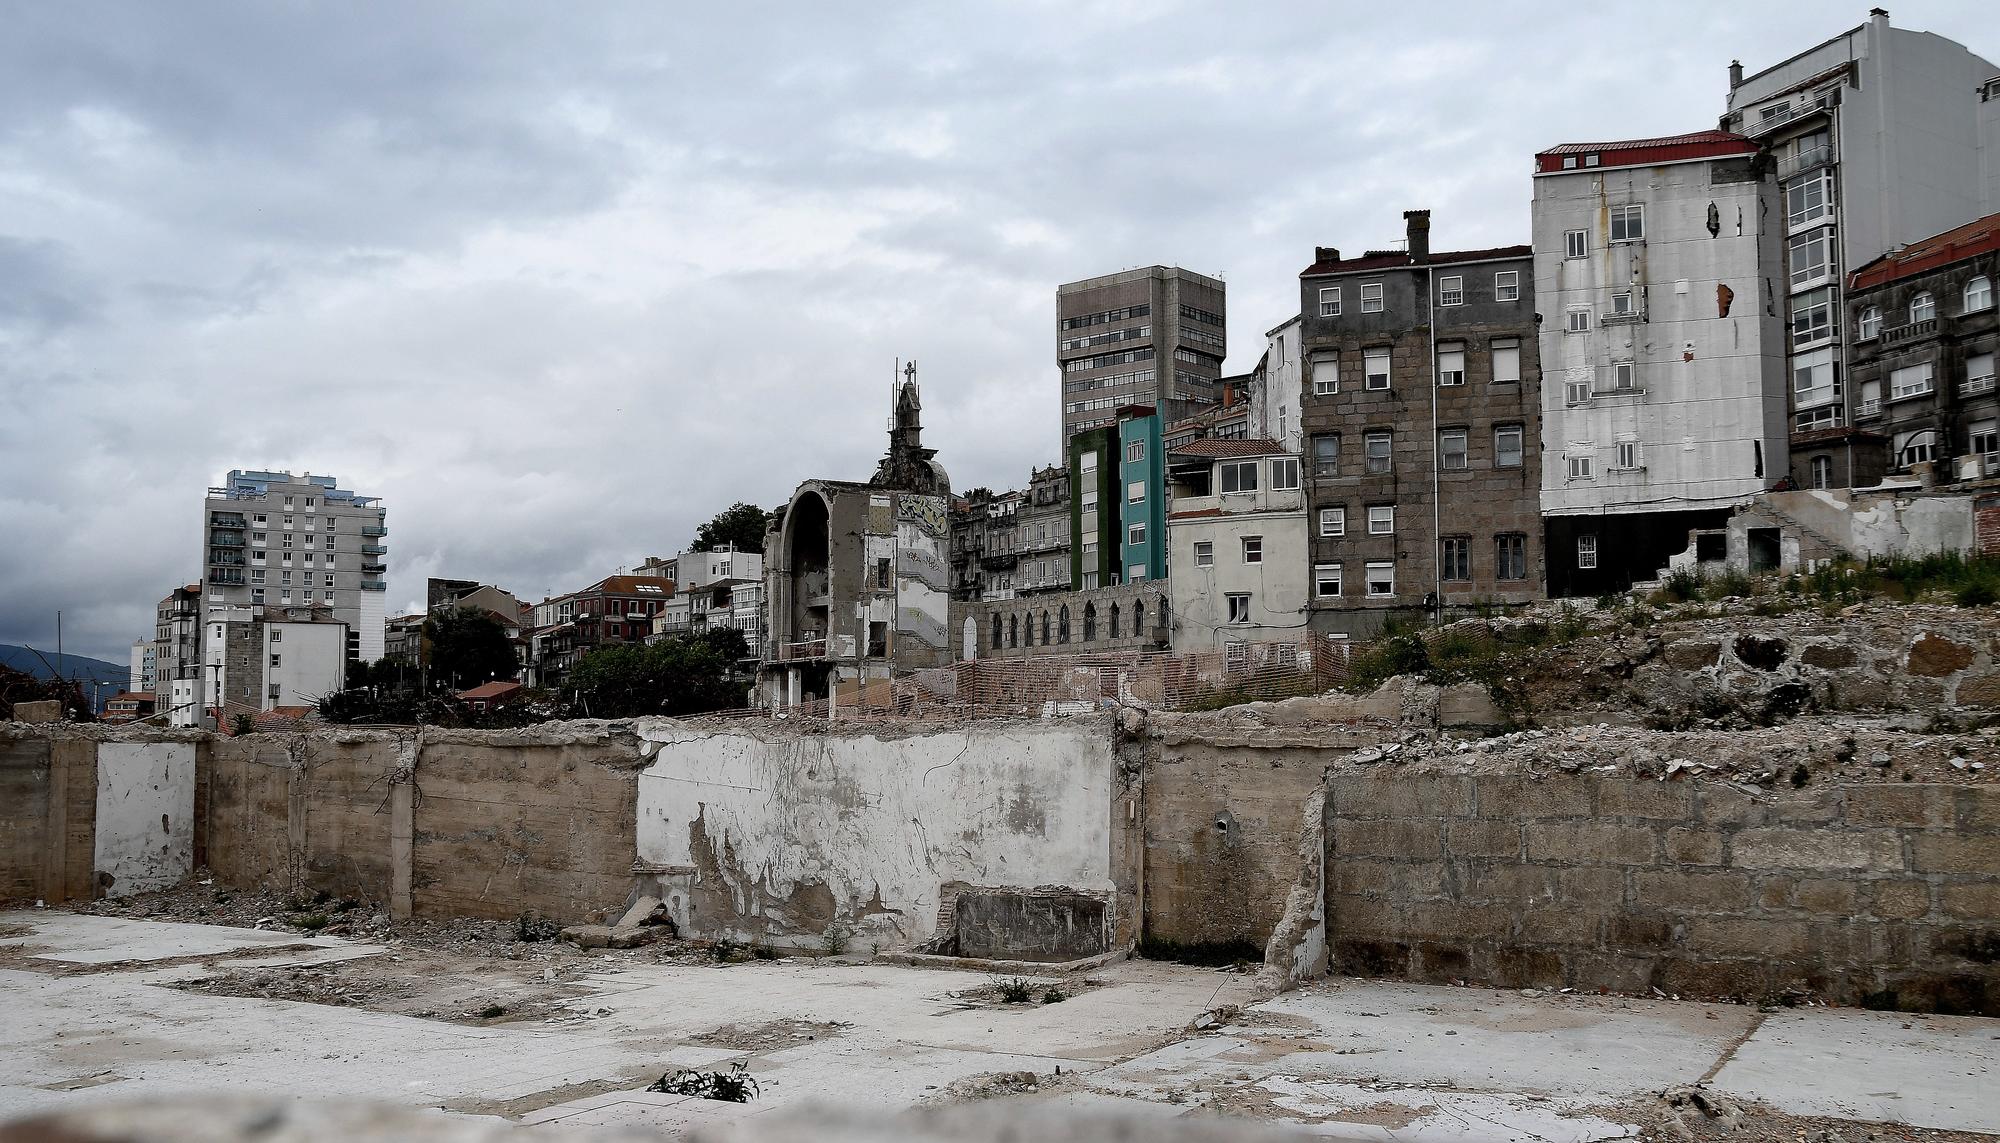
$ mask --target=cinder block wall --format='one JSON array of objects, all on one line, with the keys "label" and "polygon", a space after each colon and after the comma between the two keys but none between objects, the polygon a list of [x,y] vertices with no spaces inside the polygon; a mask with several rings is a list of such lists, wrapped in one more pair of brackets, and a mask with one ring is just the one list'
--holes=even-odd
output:
[{"label": "cinder block wall", "polygon": [[2000,1014],[2000,788],[1973,785],[1843,784],[1760,794],[1720,781],[1669,782],[1606,776],[1457,775],[1347,772],[1331,775],[1326,814],[1328,936],[1335,972],[1524,987],[1567,986],[1763,998],[1802,986],[1837,1002],[1923,1011]]}]

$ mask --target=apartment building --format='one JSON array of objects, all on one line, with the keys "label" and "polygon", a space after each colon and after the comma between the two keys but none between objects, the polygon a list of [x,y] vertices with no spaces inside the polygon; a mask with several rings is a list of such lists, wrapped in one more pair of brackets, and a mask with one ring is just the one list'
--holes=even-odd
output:
[{"label": "apartment building", "polygon": [[1845,387],[1855,361],[1842,316],[1849,311],[1841,274],[1907,245],[2000,211],[2000,67],[1941,35],[1892,27],[1886,11],[1876,8],[1866,22],[1752,75],[1733,61],[1722,129],[1754,139],[1774,155],[1783,233],[1781,248],[1769,264],[1785,295],[1781,307],[1789,322],[1788,374],[1793,380],[1790,431],[1796,462],[1790,472],[1801,486],[1854,445],[1866,453],[1871,446],[1856,438]]},{"label": "apartment building", "polygon": [[[1313,589],[1309,610],[1312,629],[1329,634],[1371,635],[1395,611],[1493,600],[1514,603],[1542,594],[1540,488],[1541,351],[1537,344],[1535,264],[1529,246],[1433,252],[1428,210],[1405,211],[1405,244],[1351,258],[1324,246],[1300,276],[1304,362],[1301,402]],[[1233,492],[1226,470],[1219,492]]]},{"label": "apartment building", "polygon": [[1537,154],[1533,206],[1534,290],[1541,311],[1542,415],[1541,503],[1545,516],[1548,591],[1555,596],[1596,595],[1651,578],[1688,545],[1690,529],[1720,527],[1734,504],[1777,483],[1786,472],[1788,439],[1782,310],[1769,276],[1784,228],[1767,162],[1753,139],[1707,130],[1682,136],[1556,146]]},{"label": "apartment building", "polygon": [[[154,691],[160,709],[173,713],[196,702],[201,669],[200,634],[202,585],[198,583],[177,587],[156,605],[156,624],[152,643],[154,651]],[[175,682],[185,683],[179,698],[175,697]],[[191,715],[183,715],[188,721],[176,725],[193,725]]]},{"label": "apartment building", "polygon": [[764,561],[761,553],[737,550],[733,546],[722,550],[685,552],[670,560],[676,590],[655,622],[655,637],[695,633],[721,628],[732,628],[743,634],[748,659],[761,658],[764,631],[763,602]]},{"label": "apartment building", "polygon": [[1115,423],[1117,408],[1149,404],[1176,420],[1193,408],[1219,401],[1218,381],[1226,354],[1226,288],[1223,281],[1177,267],[1151,266],[1059,285],[1056,292],[1058,363],[1062,384],[1061,443],[1066,452],[1074,435]]},{"label": "apartment building", "polygon": [[1014,592],[1023,595],[1072,590],[1073,582],[1071,547],[1071,471],[1066,465],[1053,465],[1033,470],[1028,490],[1016,514]]},{"label": "apartment building", "polygon": [[[1176,650],[1224,650],[1235,661],[1250,643],[1297,643],[1305,634],[1314,575],[1327,570],[1313,565],[1308,537],[1307,495],[1302,486],[1299,457],[1277,440],[1201,438],[1185,443],[1170,454],[1169,583]],[[1327,597],[1340,598],[1339,585],[1331,585]]]},{"label": "apartment building", "polygon": [[154,640],[136,640],[130,649],[130,663],[127,694],[139,693],[151,695],[155,692],[157,652]]},{"label": "apartment building", "polygon": [[346,625],[326,606],[226,605],[205,607],[203,615],[201,706],[224,725],[234,715],[314,705],[320,697],[344,689],[350,642]]},{"label": "apartment building", "polygon": [[2000,477],[2000,392],[1996,391],[1996,354],[2000,352],[2000,313],[1996,313],[1996,285],[2000,283],[2000,212],[1909,245],[1853,270],[1845,284],[1852,432],[1839,439],[1802,445],[1794,467],[1809,488],[1867,487],[1890,477],[1920,477],[1933,484]]},{"label": "apartment building", "polygon": [[1167,577],[1168,535],[1167,531],[1168,495],[1161,418],[1156,410],[1142,406],[1123,411],[1117,426],[1116,495],[1120,525],[1115,539],[1117,579],[1103,581],[1133,583]]},{"label": "apartment building", "polygon": [[951,593],[953,601],[998,601],[1013,598],[1019,557],[1016,545],[1018,516],[1028,497],[1019,490],[996,492],[981,487],[953,500],[951,523]]},{"label": "apartment building", "polygon": [[232,469],[223,486],[209,488],[203,507],[204,611],[247,606],[324,606],[347,627],[349,660],[371,662],[383,658],[385,647],[386,538],[385,511],[379,499],[340,488],[336,477]]}]

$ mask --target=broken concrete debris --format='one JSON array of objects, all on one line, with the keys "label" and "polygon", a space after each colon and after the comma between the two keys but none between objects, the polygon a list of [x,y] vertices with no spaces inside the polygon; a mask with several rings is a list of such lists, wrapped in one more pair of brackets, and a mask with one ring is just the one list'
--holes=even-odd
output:
[{"label": "broken concrete debris", "polygon": [[695,1096],[724,1102],[747,1103],[761,1094],[761,1088],[756,1078],[748,1074],[746,1061],[737,1060],[727,1072],[684,1069],[664,1075],[645,1089],[650,1092]]}]

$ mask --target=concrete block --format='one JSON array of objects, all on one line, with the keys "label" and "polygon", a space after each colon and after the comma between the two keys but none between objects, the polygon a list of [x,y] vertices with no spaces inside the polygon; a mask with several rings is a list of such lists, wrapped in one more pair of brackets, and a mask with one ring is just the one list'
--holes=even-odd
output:
[{"label": "concrete block", "polygon": [[1721,645],[1718,641],[1689,639],[1671,643],[1663,650],[1663,657],[1673,667],[1683,670],[1698,670],[1716,665],[1720,657]]},{"label": "concrete block", "polygon": [[1887,830],[1824,831],[1785,829],[1754,829],[1738,832],[1731,840],[1731,866],[1747,869],[1856,870],[1893,871],[1902,869],[1901,842],[1897,834]]},{"label": "concrete block", "polygon": [[1633,899],[1637,905],[1691,913],[1744,911],[1749,907],[1753,895],[1750,877],[1738,872],[1695,873],[1674,871],[1670,872],[1637,872],[1633,878]]},{"label": "concrete block", "polygon": [[1600,939],[1600,927],[1604,922],[1602,915],[1569,907],[1530,908],[1520,915],[1516,933],[1521,942],[1538,945],[1598,947]]},{"label": "concrete block", "polygon": [[1902,784],[1898,785],[1858,785],[1845,788],[1845,821],[1854,824],[1892,826],[1933,829],[1950,829],[1954,821],[1954,801],[1952,788],[1947,786]]},{"label": "concrete block", "polygon": [[1330,862],[1329,875],[1336,893],[1418,898],[1439,896],[1443,891],[1445,866],[1433,863],[1417,863],[1392,860],[1363,860],[1347,858]]},{"label": "concrete block", "polygon": [[1621,868],[1573,868],[1561,870],[1560,891],[1563,899],[1581,908],[1602,911],[1623,907],[1626,899],[1626,871]]},{"label": "concrete block", "polygon": [[1692,785],[1677,782],[1671,783],[1647,780],[1607,779],[1600,784],[1598,792],[1598,813],[1603,816],[1669,819],[1682,822],[1692,817]]},{"label": "concrete block", "polygon": [[1440,725],[1447,727],[1502,727],[1510,721],[1493,701],[1486,687],[1475,684],[1459,684],[1442,688],[1438,698],[1438,718]]},{"label": "concrete block", "polygon": [[1920,835],[1913,838],[1914,866],[1917,872],[1979,874],[1991,876],[2000,873],[2000,835],[1974,836]]},{"label": "concrete block", "polygon": [[1530,859],[1563,862],[1574,864],[1649,865],[1655,861],[1655,838],[1652,830],[1638,826],[1584,825],[1548,823],[1529,823],[1524,829]]},{"label": "concrete block", "polygon": [[1927,914],[1931,907],[1931,888],[1926,882],[1911,880],[1881,880],[1868,884],[1872,903],[1868,912],[1877,917],[1901,919],[1913,919]]},{"label": "concrete block", "polygon": [[1723,835],[1712,831],[1689,828],[1674,828],[1666,831],[1663,837],[1667,860],[1678,865],[1712,866],[1722,864],[1724,851]]},{"label": "concrete block", "polygon": [[1667,916],[1642,916],[1628,913],[1607,918],[1605,928],[1605,944],[1611,948],[1622,950],[1664,951],[1674,947],[1677,921]]},{"label": "concrete block", "polygon": [[1520,827],[1514,823],[1468,820],[1459,820],[1446,823],[1446,846],[1450,855],[1456,858],[1479,857],[1518,858],[1521,853],[1521,840]]},{"label": "concrete block", "polygon": [[2000,924],[2000,882],[1943,885],[1938,891],[1939,903],[1945,913],[1961,919]]},{"label": "concrete block", "polygon": [[1655,963],[1653,957],[1589,951],[1571,952],[1567,958],[1571,980],[1581,986],[1600,987],[1620,992],[1643,993],[1651,987]]},{"label": "concrete block", "polygon": [[1522,908],[1534,902],[1554,900],[1557,896],[1559,871],[1556,867],[1512,864],[1493,864],[1479,863],[1464,872],[1460,878],[1462,899],[1470,901],[1489,901],[1515,904]]},{"label": "concrete block", "polygon": [[1593,788],[1597,783],[1588,779],[1561,777],[1529,778],[1501,775],[1485,775],[1473,779],[1478,816],[1489,819],[1584,818],[1593,815]]},{"label": "concrete block", "polygon": [[1782,912],[1789,909],[1795,880],[1788,876],[1776,876],[1768,875],[1761,878],[1758,883],[1757,906],[1760,910],[1771,912]]},{"label": "concrete block", "polygon": [[1847,916],[1855,913],[1859,896],[1856,882],[1831,879],[1806,879],[1794,884],[1790,903],[1797,908],[1822,915]]},{"label": "concrete block", "polygon": [[1330,932],[1361,937],[1385,937],[1406,935],[1407,930],[1401,923],[1403,904],[1391,900],[1361,895],[1339,893],[1329,897],[1327,925]]},{"label": "concrete block", "polygon": [[1406,937],[1441,938],[1456,940],[1496,940],[1510,938],[1516,910],[1511,906],[1465,904],[1447,901],[1409,904],[1399,910],[1392,931]]},{"label": "concrete block", "polygon": [[1334,776],[1329,782],[1329,795],[1335,816],[1343,817],[1433,818],[1443,816],[1465,816],[1471,813],[1472,793],[1469,779],[1438,776],[1387,774],[1383,775]]},{"label": "concrete block", "polygon": [[1767,804],[1764,798],[1736,788],[1717,784],[1705,784],[1698,788],[1696,801],[1700,820],[1706,824],[1718,826],[1743,826],[1764,824],[1767,814]]},{"label": "concrete block", "polygon": [[1334,941],[1331,954],[1332,969],[1339,974],[1362,976],[1407,975],[1412,961],[1412,950],[1408,944],[1401,941],[1342,938]]},{"label": "concrete block", "polygon": [[1781,793],[1772,800],[1768,810],[1768,820],[1771,825],[1821,826],[1839,821],[1842,813],[1843,791],[1840,787],[1826,786],[1802,792]]},{"label": "concrete block", "polygon": [[1795,958],[1807,955],[1813,948],[1813,930],[1811,925],[1803,921],[1738,918],[1692,918],[1686,924],[1685,947],[1691,952],[1726,956]]},{"label": "concrete block", "polygon": [[1408,860],[1435,862],[1442,859],[1442,823],[1431,821],[1371,820],[1341,819],[1331,824],[1329,831],[1329,846],[1332,853],[1404,858]]},{"label": "concrete block", "polygon": [[1480,974],[1490,985],[1507,988],[1554,988],[1563,985],[1567,969],[1560,954],[1552,950],[1512,946],[1505,946],[1491,950],[1474,961],[1485,966]]},{"label": "concrete block", "polygon": [[2000,832],[2000,787],[1980,786],[1957,789],[1954,800],[1956,808],[1955,817],[1958,830],[1962,832]]},{"label": "concrete block", "polygon": [[59,722],[62,717],[62,703],[57,700],[43,700],[30,702],[18,702],[13,705],[12,720],[24,723],[50,723]]},{"label": "concrete block", "polygon": [[596,949],[610,947],[612,929],[608,926],[600,925],[578,925],[564,928],[561,933],[561,939],[574,944],[583,949]]},{"label": "concrete block", "polygon": [[625,912],[618,922],[618,927],[634,927],[653,922],[663,915],[663,903],[660,898],[652,896],[642,896]]}]

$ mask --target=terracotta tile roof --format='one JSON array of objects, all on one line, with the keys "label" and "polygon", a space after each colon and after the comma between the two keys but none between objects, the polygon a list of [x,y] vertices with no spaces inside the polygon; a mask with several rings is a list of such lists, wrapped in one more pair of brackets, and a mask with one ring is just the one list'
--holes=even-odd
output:
[{"label": "terracotta tile roof", "polygon": [[511,681],[495,681],[457,693],[456,697],[466,701],[487,700],[504,697],[522,689],[522,684]]},{"label": "terracotta tile roof", "polygon": [[[1562,144],[1537,153],[1536,173],[1574,173],[1611,167],[1646,165],[1700,158],[1757,153],[1760,145],[1747,137],[1719,130],[1707,130],[1676,136],[1589,143]],[[1562,161],[1568,156],[1599,154],[1600,162],[1593,167],[1579,163],[1565,167]]]},{"label": "terracotta tile roof", "polygon": [[[1406,252],[1399,251],[1367,252],[1359,258],[1317,261],[1301,272],[1301,277],[1379,269],[1420,267]],[[1524,244],[1504,247],[1459,251],[1432,252],[1428,264],[1437,265],[1512,258],[1528,258],[1532,256],[1532,247]]]},{"label": "terracotta tile roof", "polygon": [[1281,442],[1262,439],[1235,439],[1199,438],[1173,448],[1171,452],[1176,455],[1215,458],[1250,457],[1284,454],[1288,451]]},{"label": "terracotta tile roof", "polygon": [[1910,244],[1901,251],[1883,255],[1852,272],[1849,277],[1849,289],[1866,289],[1935,269],[1984,253],[2000,250],[2000,212]]},{"label": "terracotta tile roof", "polygon": [[156,694],[148,692],[122,692],[107,699],[107,703],[132,702],[157,702]]},{"label": "terracotta tile roof", "polygon": [[605,578],[578,595],[594,592],[624,595],[670,596],[675,594],[675,581],[661,577],[629,575],[615,575]]}]

